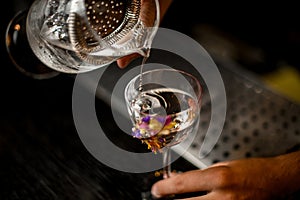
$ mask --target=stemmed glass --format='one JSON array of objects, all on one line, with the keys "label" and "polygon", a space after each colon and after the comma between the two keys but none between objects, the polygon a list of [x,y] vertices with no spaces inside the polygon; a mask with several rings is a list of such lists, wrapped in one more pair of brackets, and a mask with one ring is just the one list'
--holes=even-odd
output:
[{"label": "stemmed glass", "polygon": [[[138,53],[144,56],[148,56],[153,38],[156,33],[159,21],[159,5],[158,0],[50,0],[35,0],[30,7],[28,11],[18,13],[10,23],[7,29],[6,40],[7,49],[13,61],[21,71],[30,73],[31,61],[37,57],[39,62],[39,69],[47,67],[47,73],[55,71],[55,73],[61,72],[65,73],[74,74],[90,71],[108,65],[121,57],[134,53]],[[27,49],[32,50],[34,57],[24,57],[23,54],[27,53]],[[24,60],[30,60],[24,65]]]},{"label": "stemmed glass", "polygon": [[127,109],[133,124],[132,132],[132,136],[140,140],[154,153],[162,153],[163,157],[163,178],[167,178],[170,177],[171,170],[170,155],[170,148],[175,145],[181,142],[192,132],[197,130],[201,104],[202,88],[198,79],[194,76],[184,71],[168,68],[164,68],[146,71],[130,80],[125,89],[124,93]]}]

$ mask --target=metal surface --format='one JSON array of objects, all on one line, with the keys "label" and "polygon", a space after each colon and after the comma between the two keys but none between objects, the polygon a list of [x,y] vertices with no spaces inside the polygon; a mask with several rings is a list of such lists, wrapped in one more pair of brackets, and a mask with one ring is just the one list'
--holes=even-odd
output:
[{"label": "metal surface", "polygon": [[115,60],[117,56],[125,55],[118,51],[123,49],[124,53],[131,50],[135,50],[136,44],[132,44],[127,40],[133,40],[137,31],[142,34],[139,29],[143,29],[144,21],[140,21],[141,13],[141,0],[80,0],[79,1],[71,4],[72,11],[69,14],[67,26],[68,28],[69,39],[76,54],[80,59],[92,65],[101,66],[108,62],[107,60]]},{"label": "metal surface", "polygon": [[[300,142],[300,106],[290,101],[284,97],[274,92],[263,84],[250,73],[242,70],[238,67],[228,63],[224,64],[218,64],[224,82],[227,98],[227,108],[225,124],[221,134],[216,144],[206,144],[205,146],[214,145],[213,150],[208,153],[205,157],[201,158],[200,151],[200,147],[203,145],[204,137],[208,137],[208,141],[215,141],[216,134],[212,133],[208,133],[207,130],[210,123],[211,111],[210,98],[208,93],[204,94],[203,99],[203,104],[201,112],[201,119],[199,131],[191,146],[183,156],[199,168],[204,168],[216,162],[242,158],[257,157],[273,156],[285,153],[299,148]],[[182,153],[180,145],[173,150]]]},{"label": "metal surface", "polygon": [[105,0],[98,1],[90,0],[85,1],[85,7],[86,13],[81,13],[79,14],[75,12],[70,13],[68,25],[70,40],[74,45],[77,50],[87,52],[91,52],[96,50],[100,48],[103,48],[99,42],[103,38],[108,44],[112,44],[118,41],[126,35],[136,24],[138,20],[140,13],[140,0],[113,0],[115,1]]}]

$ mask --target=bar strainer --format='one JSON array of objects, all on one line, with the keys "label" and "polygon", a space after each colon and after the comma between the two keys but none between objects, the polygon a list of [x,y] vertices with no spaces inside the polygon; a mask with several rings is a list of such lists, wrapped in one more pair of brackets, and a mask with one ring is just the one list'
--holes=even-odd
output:
[{"label": "bar strainer", "polygon": [[[83,12],[80,12],[78,4],[73,3],[73,7],[76,4],[75,11],[70,12],[68,25],[70,41],[79,57],[86,62],[96,64],[94,65],[99,65],[103,64],[103,60],[98,58],[98,55],[91,54],[92,52],[96,52],[102,49],[108,48],[110,49],[127,35],[129,31],[134,29],[138,22],[140,14],[141,2],[138,0],[102,0],[98,1],[92,0],[85,0],[84,5],[85,8]],[[118,50],[115,47],[114,50]],[[78,3],[83,3],[82,1]]]},{"label": "bar strainer", "polygon": [[156,33],[159,21],[159,7],[158,0],[149,0],[145,1],[141,0],[36,0],[31,7],[27,19],[27,34],[30,45],[34,52],[41,61],[48,66],[58,71],[70,73],[76,73],[90,71],[109,64],[121,57],[134,53],[138,53],[145,57],[146,50],[150,49],[153,38]]}]

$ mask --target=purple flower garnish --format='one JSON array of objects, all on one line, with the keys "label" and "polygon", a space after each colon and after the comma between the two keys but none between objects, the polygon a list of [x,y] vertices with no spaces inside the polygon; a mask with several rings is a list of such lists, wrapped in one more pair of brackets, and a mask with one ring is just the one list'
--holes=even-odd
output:
[{"label": "purple flower garnish", "polygon": [[166,119],[164,118],[166,117],[156,117],[156,120],[160,122],[161,124],[165,124]]},{"label": "purple flower garnish", "polygon": [[139,129],[136,129],[136,130],[132,132],[132,136],[137,138],[141,138],[142,135],[141,134]]},{"label": "purple flower garnish", "polygon": [[142,121],[148,123],[150,120],[150,116],[145,116],[147,117],[142,118]]},{"label": "purple flower garnish", "polygon": [[170,116],[167,116],[165,121],[165,125],[168,125],[172,120]]}]

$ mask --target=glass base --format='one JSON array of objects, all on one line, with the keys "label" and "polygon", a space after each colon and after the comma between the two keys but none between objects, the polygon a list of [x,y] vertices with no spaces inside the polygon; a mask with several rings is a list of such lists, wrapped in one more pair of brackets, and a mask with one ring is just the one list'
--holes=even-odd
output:
[{"label": "glass base", "polygon": [[144,186],[142,189],[143,189],[141,193],[141,200],[172,200],[176,197],[174,195],[166,197],[158,198],[152,196],[151,192],[151,188],[154,183],[158,181],[163,179],[164,177],[165,172],[164,170],[166,169],[160,169],[162,170],[158,170],[143,178]]},{"label": "glass base", "polygon": [[[151,195],[151,188],[154,183],[158,181],[163,179],[165,169],[161,169],[161,170],[156,171],[153,173],[151,173],[142,179],[143,183],[143,185],[141,193],[141,200],[167,200],[182,199],[200,196],[207,194],[207,192],[206,191],[202,191],[190,193],[179,194],[166,196],[166,197],[157,198]],[[180,173],[183,171],[177,171],[173,170],[172,173]]]}]

